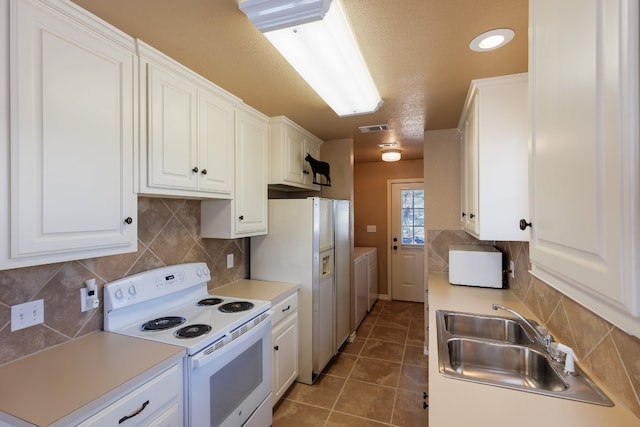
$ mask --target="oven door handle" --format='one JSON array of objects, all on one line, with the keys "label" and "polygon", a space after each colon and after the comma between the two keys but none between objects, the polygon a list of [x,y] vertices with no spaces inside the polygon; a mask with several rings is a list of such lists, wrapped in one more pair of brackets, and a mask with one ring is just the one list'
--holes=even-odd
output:
[{"label": "oven door handle", "polygon": [[221,347],[215,350],[215,344],[194,355],[191,361],[193,368],[198,369],[217,359],[224,354],[228,353],[249,340],[252,341],[261,336],[270,338],[271,334],[271,319],[272,311],[268,310],[265,314],[267,315],[265,319],[234,340],[226,343]]}]

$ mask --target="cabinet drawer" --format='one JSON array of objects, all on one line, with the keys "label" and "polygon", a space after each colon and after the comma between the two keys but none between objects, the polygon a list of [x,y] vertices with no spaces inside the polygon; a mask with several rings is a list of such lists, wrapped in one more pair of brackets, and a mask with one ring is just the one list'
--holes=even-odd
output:
[{"label": "cabinet drawer", "polygon": [[280,321],[290,314],[296,311],[298,302],[297,297],[297,292],[295,293],[273,307],[274,314],[272,318],[272,325],[276,325]]},{"label": "cabinet drawer", "polygon": [[[126,395],[79,425],[81,427],[95,427],[119,425],[124,427],[141,425],[141,421],[150,421],[149,417],[167,408],[172,401],[181,402],[182,384],[182,374],[181,365],[176,365]],[[134,414],[139,411],[138,416]]]}]

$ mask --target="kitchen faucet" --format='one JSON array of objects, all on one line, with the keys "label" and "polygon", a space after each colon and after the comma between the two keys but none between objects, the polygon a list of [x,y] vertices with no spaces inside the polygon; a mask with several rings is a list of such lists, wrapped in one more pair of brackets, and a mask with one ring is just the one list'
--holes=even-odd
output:
[{"label": "kitchen faucet", "polygon": [[529,326],[529,328],[533,330],[536,335],[536,340],[549,352],[551,344],[552,338],[548,331],[547,327],[536,325],[522,315],[516,311],[503,305],[492,303],[492,309],[495,310],[501,309],[506,311],[510,313],[518,318]]},{"label": "kitchen faucet", "polygon": [[492,309],[495,310],[502,309],[514,315],[532,329],[536,335],[536,339],[540,345],[542,345],[552,358],[558,362],[562,362],[563,361],[560,353],[564,353],[566,357],[565,360],[564,371],[566,374],[575,375],[575,366],[574,362],[578,360],[573,350],[573,349],[561,343],[554,342],[546,327],[537,325],[532,322],[516,311],[503,305],[492,303]]}]

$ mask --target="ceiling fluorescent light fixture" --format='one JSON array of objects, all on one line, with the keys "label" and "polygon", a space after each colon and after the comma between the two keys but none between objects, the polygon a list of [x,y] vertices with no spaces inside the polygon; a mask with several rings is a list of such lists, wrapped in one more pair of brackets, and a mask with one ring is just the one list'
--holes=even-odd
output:
[{"label": "ceiling fluorescent light fixture", "polygon": [[383,151],[382,152],[382,160],[386,162],[392,162],[399,161],[401,158],[401,152],[398,150],[385,150]]},{"label": "ceiling fluorescent light fixture", "polygon": [[478,52],[490,51],[502,47],[511,41],[514,37],[515,33],[509,29],[495,29],[479,35],[472,40],[469,46],[471,50]]},{"label": "ceiling fluorescent light fixture", "polygon": [[340,116],[346,116],[371,113],[377,110],[381,104],[381,99],[346,19],[339,0],[247,0],[240,3],[239,7],[322,99]]}]

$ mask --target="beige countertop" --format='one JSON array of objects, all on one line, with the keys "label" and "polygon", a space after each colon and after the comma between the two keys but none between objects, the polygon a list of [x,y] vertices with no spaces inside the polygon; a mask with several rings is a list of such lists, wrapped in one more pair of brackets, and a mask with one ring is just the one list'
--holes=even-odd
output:
[{"label": "beige countertop", "polygon": [[221,296],[230,296],[258,300],[269,301],[274,305],[280,302],[297,291],[300,285],[290,283],[266,281],[246,279],[242,279],[230,283],[226,285],[209,290],[210,294]]},{"label": "beige countertop", "polygon": [[565,427],[597,427],[610,426],[623,427],[640,426],[640,420],[630,411],[616,402],[609,391],[602,389],[614,403],[615,407],[606,407],[469,382],[445,377],[439,373],[435,312],[440,309],[477,313],[496,314],[491,308],[492,303],[502,304],[520,312],[527,317],[539,321],[509,290],[503,290],[449,285],[447,274],[429,274],[429,323],[430,327],[429,342],[429,425],[441,427],[477,426],[506,427],[538,427],[542,425],[561,425]]},{"label": "beige countertop", "polygon": [[160,372],[164,366],[168,367],[182,358],[184,354],[183,348],[106,332],[97,332],[46,350],[0,367],[0,411],[4,413],[37,426],[47,426],[73,414],[71,418],[99,409],[105,402],[125,392],[142,375],[156,369]]}]

